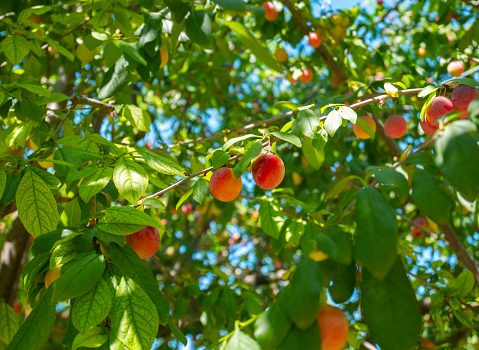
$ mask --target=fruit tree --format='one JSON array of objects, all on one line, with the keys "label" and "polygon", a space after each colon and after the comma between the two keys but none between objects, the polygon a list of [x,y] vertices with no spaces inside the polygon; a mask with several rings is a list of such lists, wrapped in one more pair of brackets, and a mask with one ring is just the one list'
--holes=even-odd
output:
[{"label": "fruit tree", "polygon": [[393,350],[424,349],[479,349],[479,0],[365,0],[353,7],[353,1],[307,0],[34,0],[0,1],[0,350],[63,349],[218,349],[225,350],[370,349]]}]

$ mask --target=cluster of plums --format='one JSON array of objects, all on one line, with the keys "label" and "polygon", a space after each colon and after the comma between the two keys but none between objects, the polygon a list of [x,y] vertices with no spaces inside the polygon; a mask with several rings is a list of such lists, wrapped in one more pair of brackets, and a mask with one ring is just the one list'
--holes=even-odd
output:
[{"label": "cluster of plums", "polygon": [[[265,190],[270,190],[278,186],[282,182],[285,172],[284,162],[277,156],[272,154],[262,154],[253,162],[252,169],[253,178],[256,184],[259,187]],[[229,202],[237,198],[241,191],[242,185],[241,177],[237,177],[232,169],[227,167],[223,167],[216,170],[211,177],[209,188],[212,195],[217,199],[223,202]]]},{"label": "cluster of plums", "polygon": [[[443,96],[439,96],[435,97],[430,105],[426,110],[424,120],[420,122],[420,126],[425,134],[432,135],[439,129],[439,118],[454,110],[457,111],[462,119],[467,118],[467,110],[469,105],[479,94],[479,90],[466,85],[459,85],[453,91],[450,98]],[[406,134],[407,130],[407,121],[402,115],[392,115],[385,120],[384,125],[384,132],[390,137],[395,139],[400,138]],[[358,118],[363,122],[357,122],[353,127],[353,131],[356,136],[361,139],[368,139],[376,132],[376,124],[373,118],[367,115]],[[368,125],[369,130],[365,130],[364,125]]]}]

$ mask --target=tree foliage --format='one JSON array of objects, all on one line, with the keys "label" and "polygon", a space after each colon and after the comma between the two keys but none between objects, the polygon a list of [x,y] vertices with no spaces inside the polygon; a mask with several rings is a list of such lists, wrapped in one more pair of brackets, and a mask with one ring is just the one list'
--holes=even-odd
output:
[{"label": "tree foliage", "polygon": [[[322,336],[315,321],[323,303],[335,304],[347,314],[349,325],[348,345],[352,350],[377,345],[382,349],[449,348],[475,349],[478,345],[479,223],[479,97],[472,101],[466,111],[454,109],[439,118],[434,136],[423,133],[436,96],[448,96],[460,84],[476,89],[478,82],[478,1],[370,1],[348,10],[333,10],[327,1],[273,1],[278,17],[266,19],[262,1],[224,0],[203,1],[167,0],[42,1],[32,0],[0,3],[0,209],[1,284],[15,276],[0,292],[0,349],[84,348],[139,349],[171,349],[187,342],[201,349],[318,349]],[[280,186],[267,192],[254,185],[251,164],[262,153],[276,153],[283,161],[287,172]],[[213,170],[228,166],[244,181],[240,197],[226,204],[214,199],[207,190]],[[143,262],[124,239],[147,226],[155,227],[162,238],[155,257]],[[399,113],[408,122],[406,135],[393,140],[384,121]],[[10,248],[21,232],[13,230],[18,219],[33,239],[26,249]],[[452,78],[446,66],[453,60],[461,61],[467,70]],[[317,32],[323,43],[314,49],[308,43],[308,33]],[[8,264],[9,258],[24,253],[27,265]]]}]

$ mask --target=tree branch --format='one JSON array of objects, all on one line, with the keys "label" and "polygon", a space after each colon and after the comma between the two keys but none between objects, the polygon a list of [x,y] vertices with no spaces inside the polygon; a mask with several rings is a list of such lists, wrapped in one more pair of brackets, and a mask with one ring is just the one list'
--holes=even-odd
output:
[{"label": "tree branch", "polygon": [[[320,45],[319,47],[314,50],[320,55],[331,70],[339,79],[341,81],[346,81],[346,76],[342,67],[335,61],[333,57],[329,52],[324,45]],[[282,0],[283,4],[288,8],[297,24],[300,30],[304,35],[308,35],[311,31],[311,29],[306,23],[303,18],[301,14],[296,8],[291,0]]]}]

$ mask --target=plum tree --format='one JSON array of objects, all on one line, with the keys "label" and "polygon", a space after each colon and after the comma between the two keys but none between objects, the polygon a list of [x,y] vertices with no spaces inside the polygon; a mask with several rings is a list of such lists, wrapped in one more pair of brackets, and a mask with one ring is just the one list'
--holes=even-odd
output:
[{"label": "plum tree", "polygon": [[160,244],[160,236],[158,231],[155,227],[147,226],[142,229],[132,234],[126,236],[126,242],[136,253],[141,259],[148,259],[152,257],[157,251]]},{"label": "plum tree", "polygon": [[461,84],[454,89],[451,95],[451,101],[454,108],[458,111],[467,111],[469,105],[472,101],[474,99],[479,95],[479,90],[469,86]]},{"label": "plum tree", "polygon": [[452,61],[448,64],[447,69],[448,73],[456,77],[461,75],[464,71],[464,66],[462,62],[460,61]]},{"label": "plum tree", "polygon": [[343,311],[336,307],[328,305],[322,305],[317,318],[317,323],[320,330],[321,342],[321,350],[343,350],[347,343],[349,330],[348,321]]},{"label": "plum tree", "polygon": [[231,168],[223,167],[216,170],[211,177],[209,187],[211,194],[217,199],[223,202],[228,202],[232,201],[237,198],[241,191],[242,185],[241,178],[236,177],[236,176]]},{"label": "plum tree", "polygon": [[353,124],[353,131],[356,136],[361,139],[367,139],[371,138],[371,136],[375,134],[376,130],[376,123],[372,117],[368,115],[364,116],[362,116],[358,118],[358,120],[354,126]]},{"label": "plum tree", "polygon": [[393,115],[389,117],[385,120],[384,126],[384,130],[386,134],[392,138],[399,138],[405,135],[407,131],[407,122],[403,116],[399,115]]},{"label": "plum tree", "polygon": [[278,156],[271,154],[262,154],[255,160],[252,166],[252,170],[253,178],[256,184],[261,188],[266,190],[270,190],[276,187],[283,181],[285,173],[285,167],[283,162]]},{"label": "plum tree", "polygon": [[415,237],[420,237],[422,234],[423,236],[423,229],[427,230],[428,228],[428,222],[426,218],[422,217],[419,217],[413,220],[413,224],[411,227],[411,234]]},{"label": "plum tree", "polygon": [[264,9],[265,13],[265,19],[269,21],[275,21],[278,15],[278,12],[277,12],[273,3],[268,1],[262,4],[262,8]]},{"label": "plum tree", "polygon": [[452,101],[448,98],[443,96],[437,96],[439,97],[435,97],[429,108],[428,112],[426,116],[427,117],[429,122],[431,122],[435,121],[439,118],[453,110],[453,105]]},{"label": "plum tree", "polygon": [[420,126],[423,131],[428,135],[433,135],[439,128],[439,123],[437,120],[429,121],[429,119],[425,118],[424,120],[420,122]]},{"label": "plum tree", "polygon": [[321,36],[316,32],[310,32],[308,35],[308,44],[314,48],[316,48],[320,46],[322,42]]}]

